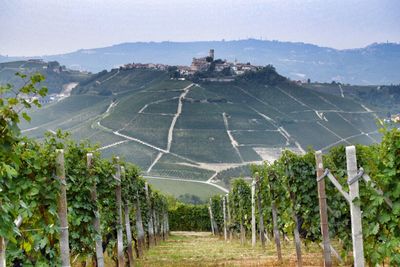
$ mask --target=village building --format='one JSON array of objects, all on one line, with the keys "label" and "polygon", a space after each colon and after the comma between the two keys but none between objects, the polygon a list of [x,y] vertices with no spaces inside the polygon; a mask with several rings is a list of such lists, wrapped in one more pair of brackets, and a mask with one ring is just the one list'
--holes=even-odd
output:
[{"label": "village building", "polygon": [[[232,80],[234,76],[241,75],[247,72],[252,71],[257,71],[261,67],[252,65],[249,63],[245,63],[231,62],[226,61],[228,60],[215,59],[215,53],[214,49],[210,49],[208,55],[204,57],[198,57],[200,58],[193,57],[192,62],[190,66],[176,66],[176,70],[181,78],[193,75],[197,72],[205,72],[209,71],[213,72],[220,73],[228,80]],[[171,66],[164,64],[160,64],[148,63],[144,64],[140,63],[130,63],[124,65],[120,67],[120,70],[137,69],[151,69],[165,71],[169,70]],[[213,77],[207,77],[210,78],[214,81],[217,78]],[[221,80],[220,76],[217,80]]]},{"label": "village building", "polygon": [[204,71],[208,70],[211,64],[211,63],[214,59],[214,49],[210,49],[209,51],[209,55],[207,57],[195,58],[192,59],[192,63],[190,67],[191,71],[193,72]]}]

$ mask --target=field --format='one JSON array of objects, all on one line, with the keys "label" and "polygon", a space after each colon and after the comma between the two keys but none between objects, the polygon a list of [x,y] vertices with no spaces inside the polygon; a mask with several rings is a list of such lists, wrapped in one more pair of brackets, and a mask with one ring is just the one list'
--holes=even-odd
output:
[{"label": "field", "polygon": [[149,183],[155,188],[173,196],[178,197],[185,194],[190,194],[198,196],[202,201],[207,201],[211,196],[219,194],[224,194],[224,192],[215,187],[211,185],[201,183],[197,183],[189,181],[170,180],[164,179],[146,178]]},{"label": "field", "polygon": [[[220,238],[213,236],[207,232],[172,232],[168,240],[163,242],[158,246],[151,249],[146,253],[144,259],[137,260],[138,266],[222,266],[296,266],[296,255],[294,245],[290,242],[285,243],[282,250],[283,258],[283,263],[280,265],[276,257],[276,251],[272,241],[267,245],[266,251],[262,251],[262,247],[251,248],[251,244],[241,245],[238,239],[227,242]],[[311,245],[307,250],[303,248],[304,253],[303,258],[303,266],[323,266],[321,249],[315,245]],[[334,266],[339,266],[335,263]]]}]

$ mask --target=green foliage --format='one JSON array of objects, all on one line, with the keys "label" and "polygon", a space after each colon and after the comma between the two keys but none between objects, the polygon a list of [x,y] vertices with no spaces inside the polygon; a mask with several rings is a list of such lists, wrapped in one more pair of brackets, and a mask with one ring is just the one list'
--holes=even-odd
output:
[{"label": "green foliage", "polygon": [[208,209],[207,205],[196,205],[190,204],[178,203],[177,206],[169,210],[169,217],[170,229],[173,231],[211,231],[210,225],[210,221]]},{"label": "green foliage", "polygon": [[221,195],[214,195],[210,200],[210,204],[213,216],[218,228],[219,232],[222,233],[223,225],[224,221],[223,220],[223,199]]},{"label": "green foliage", "polygon": [[283,175],[283,182],[289,194],[288,202],[286,205],[292,213],[293,211],[299,222],[298,229],[302,238],[307,241],[317,242],[321,240],[320,226],[319,221],[314,219],[319,217],[318,199],[315,178],[316,176],[314,151],[309,151],[303,156],[296,154],[286,149],[277,163]]},{"label": "green foliage", "polygon": [[268,65],[264,67],[257,71],[252,71],[246,72],[243,74],[237,77],[238,82],[239,81],[245,81],[258,82],[263,84],[272,85],[276,85],[280,83],[285,82],[287,79],[277,73],[275,68],[271,65]]},{"label": "green foliage", "polygon": [[232,215],[233,221],[238,223],[242,222],[245,227],[249,226],[251,218],[251,189],[249,185],[244,179],[241,178],[233,180],[232,189],[229,195],[229,203]]},{"label": "green foliage", "polygon": [[187,193],[186,193],[179,196],[177,197],[178,201],[189,204],[193,204],[196,205],[200,204],[204,204],[204,203],[199,196]]},{"label": "green foliage", "polygon": [[[134,166],[116,160],[110,161],[102,159],[96,147],[87,142],[76,142],[70,139],[69,133],[62,133],[60,129],[55,133],[47,133],[42,143],[26,138],[20,137],[19,125],[20,116],[29,119],[27,115],[21,112],[32,105],[40,106],[37,100],[30,101],[35,95],[44,96],[47,88],[37,89],[35,85],[43,80],[42,75],[33,75],[19,91],[14,91],[11,86],[1,87],[1,92],[6,93],[7,97],[0,99],[0,123],[1,127],[0,152],[0,210],[0,236],[6,240],[7,246],[7,264],[32,266],[56,266],[60,265],[59,238],[59,223],[57,203],[59,198],[60,182],[56,174],[56,149],[63,149],[67,191],[69,240],[70,251],[73,256],[89,257],[95,255],[94,247],[94,239],[100,234],[95,231],[92,221],[96,217],[101,216],[101,229],[105,237],[106,244],[111,254],[115,246],[116,204],[115,198],[116,172],[120,165],[125,166],[126,172],[121,176],[123,204],[132,204],[138,197],[147,223],[146,211],[150,210],[157,222],[156,226],[159,230],[167,212],[167,198],[150,188],[150,202],[145,202],[144,191],[144,180],[140,178],[138,169]],[[88,169],[87,160],[87,153],[93,153],[92,165]],[[94,187],[97,191],[97,201],[94,200]],[[17,74],[23,78],[27,76]]]}]

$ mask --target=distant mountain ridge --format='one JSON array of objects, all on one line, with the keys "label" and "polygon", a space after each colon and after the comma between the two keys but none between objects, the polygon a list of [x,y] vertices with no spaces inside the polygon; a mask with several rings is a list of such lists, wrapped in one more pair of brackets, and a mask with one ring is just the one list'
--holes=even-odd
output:
[{"label": "distant mountain ridge", "polygon": [[[173,65],[189,65],[193,57],[205,56],[210,48],[215,49],[215,57],[232,61],[247,62],[258,65],[273,64],[279,72],[288,77],[295,80],[304,80],[309,78],[313,81],[328,82],[335,80],[342,83],[359,84],[400,84],[400,76],[398,72],[400,65],[400,44],[388,43],[372,44],[363,48],[341,50],[298,42],[287,42],[247,39],[248,40],[226,41],[172,42],[146,42],[124,43],[102,48],[83,49],[70,53],[40,57],[46,60],[56,60],[70,68],[85,70],[96,72],[106,69],[114,68],[123,64],[133,62],[150,63],[161,63]],[[8,57],[0,57],[0,61],[10,61]]]}]

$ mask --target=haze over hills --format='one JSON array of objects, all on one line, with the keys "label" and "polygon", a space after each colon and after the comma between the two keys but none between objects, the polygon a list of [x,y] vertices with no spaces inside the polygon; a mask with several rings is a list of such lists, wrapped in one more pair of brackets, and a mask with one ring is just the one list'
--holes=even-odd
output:
[{"label": "haze over hills", "polygon": [[[174,42],[147,42],[125,43],[102,48],[84,49],[75,52],[58,55],[42,56],[46,60],[56,60],[70,68],[85,70],[95,72],[116,67],[129,62],[154,63],[161,63],[173,65],[189,65],[193,56],[204,56],[210,48],[214,48],[218,57],[232,61],[236,59],[240,62],[250,62],[257,65],[263,65],[272,64],[282,74],[294,80],[303,80],[309,78],[313,81],[330,82],[334,80],[342,83],[375,85],[400,83],[398,72],[400,65],[400,44],[391,43],[373,44],[363,48],[355,49],[340,50],[303,43],[299,43],[248,39],[249,40],[229,41]],[[0,57],[0,61],[11,61],[6,57]]]}]

